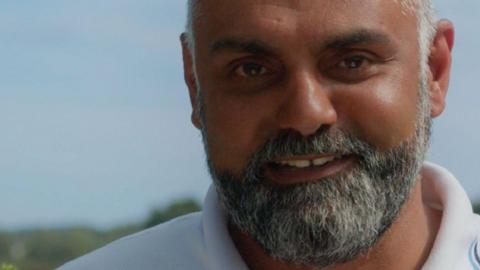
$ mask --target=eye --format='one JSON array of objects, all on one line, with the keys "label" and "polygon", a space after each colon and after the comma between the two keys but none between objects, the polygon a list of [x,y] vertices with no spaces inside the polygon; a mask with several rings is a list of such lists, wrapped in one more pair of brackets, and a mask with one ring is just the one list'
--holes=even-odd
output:
[{"label": "eye", "polygon": [[264,75],[268,72],[267,68],[263,65],[256,63],[246,63],[239,66],[235,69],[235,73],[240,76],[250,78],[258,77],[259,76]]},{"label": "eye", "polygon": [[357,55],[355,56],[350,57],[346,59],[345,59],[339,63],[339,67],[341,68],[353,70],[354,69],[358,69],[362,68],[365,64],[368,64],[368,59],[363,56]]},{"label": "eye", "polygon": [[324,70],[325,74],[330,78],[340,82],[349,83],[358,83],[366,80],[377,74],[378,74],[381,62],[374,56],[368,54],[358,53],[350,54],[342,55],[334,60],[332,63],[333,65],[329,66]]}]

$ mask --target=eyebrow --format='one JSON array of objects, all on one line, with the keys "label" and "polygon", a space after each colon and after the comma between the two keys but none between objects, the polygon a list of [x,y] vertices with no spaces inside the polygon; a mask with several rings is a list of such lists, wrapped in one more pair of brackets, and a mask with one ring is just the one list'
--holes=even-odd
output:
[{"label": "eyebrow", "polygon": [[245,40],[233,38],[226,38],[215,42],[211,47],[210,54],[213,55],[222,51],[233,51],[249,53],[253,54],[268,55],[272,55],[274,50],[269,46],[263,42],[258,40]]},{"label": "eyebrow", "polygon": [[[363,44],[368,44],[391,45],[392,41],[386,34],[377,31],[366,29],[357,30],[327,38],[319,44],[320,49],[341,49]],[[210,49],[210,54],[213,55],[223,51],[231,51],[240,52],[263,55],[274,55],[274,48],[259,40],[240,39],[229,37],[214,42]]]},{"label": "eyebrow", "polygon": [[385,34],[381,32],[370,30],[362,29],[355,31],[348,34],[344,35],[337,36],[326,41],[326,45],[324,47],[331,49],[340,49],[362,44],[377,44],[388,45],[392,44],[392,40]]}]

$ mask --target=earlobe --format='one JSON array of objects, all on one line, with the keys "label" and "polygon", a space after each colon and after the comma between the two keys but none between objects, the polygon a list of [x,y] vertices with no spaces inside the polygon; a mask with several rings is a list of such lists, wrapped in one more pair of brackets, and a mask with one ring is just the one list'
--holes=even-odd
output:
[{"label": "earlobe", "polygon": [[182,48],[183,61],[184,75],[185,82],[188,88],[191,105],[192,108],[191,121],[194,126],[199,129],[201,128],[198,110],[197,105],[197,84],[193,64],[193,57],[189,47],[188,41],[186,33],[182,33],[180,37],[181,44]]},{"label": "earlobe", "polygon": [[201,123],[198,115],[200,115],[194,110],[191,115],[191,121],[194,126],[198,129],[199,129],[203,128],[201,127]]},{"label": "earlobe", "polygon": [[429,59],[429,84],[431,107],[431,117],[438,117],[444,110],[446,105],[445,101],[449,84],[452,59],[452,52],[454,41],[454,28],[452,22],[445,20],[441,20],[437,25],[437,31],[431,46],[431,51]]}]

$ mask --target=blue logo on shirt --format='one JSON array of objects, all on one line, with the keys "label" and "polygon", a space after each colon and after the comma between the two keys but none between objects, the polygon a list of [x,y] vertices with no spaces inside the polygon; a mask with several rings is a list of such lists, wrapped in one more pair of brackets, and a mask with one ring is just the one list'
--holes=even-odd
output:
[{"label": "blue logo on shirt", "polygon": [[469,251],[469,258],[474,270],[480,270],[480,258],[479,245],[478,240],[477,240],[472,243],[472,244]]}]

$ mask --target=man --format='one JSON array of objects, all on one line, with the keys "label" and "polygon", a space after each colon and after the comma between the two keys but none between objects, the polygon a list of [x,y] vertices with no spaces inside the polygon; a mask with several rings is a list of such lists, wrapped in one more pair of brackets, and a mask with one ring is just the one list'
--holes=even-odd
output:
[{"label": "man", "polygon": [[202,133],[210,170],[214,183],[206,198],[204,212],[186,216],[118,241],[64,266],[61,270],[82,269],[216,269],[220,270],[359,269],[433,269],[480,269],[478,236],[480,232],[480,217],[474,215],[465,193],[453,176],[440,166],[424,162],[430,134],[431,119],[440,115],[444,109],[449,79],[454,33],[452,24],[447,21],[435,22],[433,8],[429,0],[247,0],[237,1],[215,0],[189,2],[189,21],[186,33],[182,35],[185,76],[193,107],[192,122]]}]

